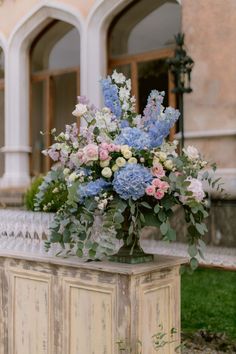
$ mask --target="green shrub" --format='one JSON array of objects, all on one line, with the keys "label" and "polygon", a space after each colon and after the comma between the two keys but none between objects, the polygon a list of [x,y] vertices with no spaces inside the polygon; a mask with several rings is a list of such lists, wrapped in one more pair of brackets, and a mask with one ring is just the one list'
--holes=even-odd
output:
[{"label": "green shrub", "polygon": [[34,177],[32,181],[31,185],[28,190],[27,190],[24,198],[24,202],[27,210],[29,210],[33,211],[34,209],[34,200],[36,195],[39,191],[39,187],[41,184],[43,180],[43,176],[39,175],[41,176]]}]

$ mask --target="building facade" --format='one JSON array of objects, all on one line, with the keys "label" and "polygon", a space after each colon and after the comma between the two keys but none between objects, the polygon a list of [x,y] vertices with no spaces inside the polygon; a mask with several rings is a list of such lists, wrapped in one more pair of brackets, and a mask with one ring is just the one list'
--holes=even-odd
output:
[{"label": "building facade", "polygon": [[[95,105],[102,106],[99,79],[115,68],[133,79],[133,92],[137,97],[139,110],[142,111],[148,92],[153,88],[166,91],[166,104],[175,105],[176,100],[171,91],[173,84],[164,61],[174,53],[174,45],[173,36],[181,31],[185,34],[185,43],[189,54],[195,62],[191,84],[193,92],[184,96],[184,111],[186,144],[195,145],[203,152],[206,159],[217,162],[219,175],[223,176],[226,190],[233,200],[236,194],[236,70],[234,57],[236,53],[236,4],[235,0],[58,0],[2,0],[0,7],[0,132],[0,188],[25,187],[29,184],[32,176],[49,169],[49,162],[41,157],[40,151],[51,143],[50,137],[47,133],[55,125],[59,131],[66,124],[72,121],[71,113],[78,94],[87,96]],[[41,136],[40,131],[47,132]]]}]

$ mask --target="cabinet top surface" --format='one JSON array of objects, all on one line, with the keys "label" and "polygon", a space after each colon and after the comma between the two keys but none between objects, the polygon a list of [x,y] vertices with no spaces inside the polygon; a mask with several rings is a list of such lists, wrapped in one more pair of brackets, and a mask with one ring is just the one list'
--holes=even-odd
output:
[{"label": "cabinet top surface", "polygon": [[0,252],[0,258],[9,258],[19,260],[28,261],[32,261],[38,263],[43,263],[65,267],[73,267],[83,269],[105,272],[123,274],[129,275],[133,275],[151,272],[156,271],[163,269],[181,265],[182,264],[187,263],[187,259],[182,257],[178,257],[158,255],[154,255],[154,261],[140,264],[127,264],[108,261],[98,261],[86,262],[76,257],[60,258],[62,257],[51,257],[47,255],[44,256],[40,255],[29,254],[21,252],[17,252],[12,250],[10,251],[5,250]]}]

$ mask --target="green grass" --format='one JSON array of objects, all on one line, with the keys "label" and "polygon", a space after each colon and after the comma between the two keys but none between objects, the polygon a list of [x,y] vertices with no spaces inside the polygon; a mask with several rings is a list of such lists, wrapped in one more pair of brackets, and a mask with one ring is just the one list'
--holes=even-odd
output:
[{"label": "green grass", "polygon": [[234,340],[236,339],[236,272],[213,269],[197,269],[192,276],[187,274],[182,275],[181,293],[182,331],[186,333],[192,333],[201,329],[205,329],[217,333],[225,333],[230,338]]}]

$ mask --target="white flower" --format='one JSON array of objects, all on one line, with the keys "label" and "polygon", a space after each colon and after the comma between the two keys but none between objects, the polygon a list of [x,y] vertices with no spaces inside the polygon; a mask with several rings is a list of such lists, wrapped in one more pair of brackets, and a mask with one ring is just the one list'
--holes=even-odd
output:
[{"label": "white flower", "polygon": [[121,148],[121,153],[123,154],[125,151],[130,149],[131,148],[127,145],[122,145]]},{"label": "white flower", "polygon": [[100,167],[105,168],[103,167],[108,167],[110,163],[110,159],[105,160],[101,161],[100,162]]},{"label": "white flower", "polygon": [[63,171],[64,176],[65,175],[68,175],[70,173],[70,169],[69,168],[65,168]]},{"label": "white flower", "polygon": [[110,178],[112,175],[112,171],[109,167],[105,167],[101,172],[102,176],[106,178]]},{"label": "white flower", "polygon": [[114,83],[121,84],[125,82],[125,76],[121,73],[117,73],[117,72],[115,69],[112,75],[112,79],[116,82]]},{"label": "white flower", "polygon": [[120,168],[116,165],[118,164],[114,164],[112,167],[112,171],[115,172]]},{"label": "white flower", "polygon": [[159,152],[158,154],[160,161],[164,162],[167,158],[167,154],[164,152]]},{"label": "white flower", "polygon": [[122,101],[130,99],[129,98],[130,94],[129,90],[125,89],[127,88],[121,87],[119,91],[119,97]]},{"label": "white flower", "polygon": [[119,168],[124,166],[126,164],[126,160],[122,157],[118,157],[116,160],[116,164]]},{"label": "white flower", "polygon": [[165,168],[169,170],[172,170],[173,168],[173,164],[172,160],[166,160],[164,163]]},{"label": "white flower", "polygon": [[199,153],[197,149],[193,146],[189,146],[185,149],[184,147],[183,150],[184,154],[191,160],[194,160],[199,158]]},{"label": "white flower", "polygon": [[132,152],[128,149],[127,149],[122,152],[122,153],[125,158],[126,159],[130,159],[132,156]]},{"label": "white flower", "polygon": [[70,174],[69,178],[68,178],[70,182],[74,182],[77,178],[78,177],[76,173],[74,172]]},{"label": "white flower", "polygon": [[126,80],[126,85],[128,90],[130,91],[131,89],[131,79],[127,79],[129,80]]},{"label": "white flower", "polygon": [[138,162],[136,158],[135,157],[131,157],[128,161],[128,163],[136,164]]},{"label": "white flower", "polygon": [[187,188],[187,190],[193,193],[193,197],[199,202],[201,202],[205,196],[205,194],[203,190],[203,186],[201,181],[195,178],[191,178],[191,177],[186,180],[189,181],[190,181],[190,185]]},{"label": "white flower", "polygon": [[81,116],[87,112],[87,106],[83,104],[78,104],[75,106],[75,110],[72,112],[72,116],[73,115],[77,117],[80,117]]}]

